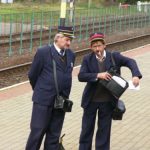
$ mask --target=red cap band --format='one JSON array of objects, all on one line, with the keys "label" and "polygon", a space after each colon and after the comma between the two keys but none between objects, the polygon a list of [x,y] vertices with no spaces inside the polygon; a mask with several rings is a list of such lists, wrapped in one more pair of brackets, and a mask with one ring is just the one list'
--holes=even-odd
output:
[{"label": "red cap band", "polygon": [[100,40],[98,39],[103,40],[104,40],[104,35],[102,34],[96,33],[92,35],[89,40],[91,41],[91,42],[95,40]]}]

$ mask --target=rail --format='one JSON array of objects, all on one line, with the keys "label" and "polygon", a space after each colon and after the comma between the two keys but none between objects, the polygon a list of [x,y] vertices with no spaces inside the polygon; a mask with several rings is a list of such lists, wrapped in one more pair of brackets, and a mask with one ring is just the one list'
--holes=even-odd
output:
[{"label": "rail", "polygon": [[[27,62],[27,63],[22,64],[9,67],[1,69],[0,70],[0,88],[6,87],[11,85],[25,81],[29,78],[27,78],[27,73],[31,65],[31,62]],[[148,33],[147,35],[137,36],[139,37],[130,38],[123,40],[112,43],[108,43],[107,46],[109,50],[119,49],[120,51],[124,51],[141,46],[142,45],[138,45],[138,43],[140,44],[141,39],[142,41],[146,39],[149,43],[150,36]],[[79,65],[80,64],[83,57],[90,52],[90,49],[88,48],[74,52],[76,53],[76,61],[75,65]],[[125,46],[129,45],[128,46],[128,47]]]}]

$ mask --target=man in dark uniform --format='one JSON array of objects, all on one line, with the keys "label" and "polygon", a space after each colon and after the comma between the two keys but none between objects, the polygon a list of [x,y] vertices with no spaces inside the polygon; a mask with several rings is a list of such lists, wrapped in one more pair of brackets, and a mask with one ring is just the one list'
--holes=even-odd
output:
[{"label": "man in dark uniform", "polygon": [[75,59],[75,54],[69,49],[71,42],[72,38],[74,38],[73,31],[73,27],[59,27],[58,30],[59,31],[55,36],[54,40],[54,44],[44,46],[38,49],[35,56],[30,70],[28,76],[29,76],[29,80],[33,90],[33,96],[32,98],[33,102],[33,106],[31,122],[30,126],[31,130],[26,147],[26,150],[39,150],[40,148],[43,137],[45,134],[44,150],[58,150],[59,139],[64,121],[65,113],[63,110],[54,109],[54,102],[56,94],[55,81],[54,83],[53,66],[52,59],[54,59],[56,63],[57,78],[59,90],[59,94],[64,97],[68,98],[70,93],[72,82],[72,72]]},{"label": "man in dark uniform", "polygon": [[[110,94],[108,90],[104,88],[101,84],[98,83],[99,80],[110,80],[112,75],[107,72],[113,67],[113,65],[111,57],[111,53],[109,52],[105,49],[106,47],[104,39],[104,34],[102,33],[94,33],[90,35],[90,40],[91,48],[92,52],[84,57],[83,60],[78,77],[80,82],[87,82],[87,84],[84,90],[82,100],[82,104],[80,105],[84,108],[83,109],[82,127],[79,144],[79,150],[91,150],[92,144],[92,140],[94,131],[96,115],[98,112],[98,127],[96,135],[95,148],[97,150],[109,150],[110,148],[110,138],[111,130],[112,114],[113,110],[112,101],[117,99],[115,97]],[[120,74],[120,70],[122,66],[128,67],[131,70],[133,83],[136,87],[139,83],[139,81],[142,76],[135,61],[133,59],[126,57],[122,55],[118,52],[114,52],[113,55],[116,65],[117,72]]]}]

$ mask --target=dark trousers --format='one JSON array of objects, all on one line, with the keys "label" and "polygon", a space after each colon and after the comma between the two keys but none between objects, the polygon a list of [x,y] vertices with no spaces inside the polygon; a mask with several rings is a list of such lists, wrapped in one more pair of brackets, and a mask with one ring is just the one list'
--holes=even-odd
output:
[{"label": "dark trousers", "polygon": [[65,113],[64,112],[60,110],[56,110],[51,107],[47,106],[39,105],[41,104],[34,103],[33,106],[31,122],[30,129],[31,127],[31,131],[27,142],[26,149],[27,150],[39,150],[43,139],[44,134],[45,135],[44,150],[58,150],[59,139],[61,132],[64,120]]},{"label": "dark trousers", "polygon": [[91,102],[87,108],[85,109],[84,110],[82,121],[82,129],[80,137],[79,146],[79,150],[91,150],[92,148],[92,140],[94,132],[95,123],[97,111],[98,111],[98,121],[97,125],[98,127],[96,135],[95,148],[97,150],[109,150],[110,148],[110,140],[111,124],[112,120],[111,116],[112,114],[113,108],[110,102]]}]

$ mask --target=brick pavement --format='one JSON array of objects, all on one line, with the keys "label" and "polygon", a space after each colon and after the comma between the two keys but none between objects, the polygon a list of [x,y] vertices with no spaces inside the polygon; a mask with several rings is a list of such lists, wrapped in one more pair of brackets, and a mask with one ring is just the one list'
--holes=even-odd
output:
[{"label": "brick pavement", "polygon": [[[136,59],[142,73],[144,77],[141,81],[141,87],[140,91],[133,91],[129,90],[121,97],[124,101],[126,105],[127,110],[122,121],[113,121],[112,129],[111,142],[111,150],[150,150],[150,99],[149,101],[150,94],[149,90],[150,82],[150,77],[148,69],[150,65],[150,45],[130,51],[123,53],[129,57],[133,57]],[[0,90],[0,150],[22,150],[24,149],[29,132],[29,127],[32,105],[31,99],[32,93],[29,83],[26,83],[15,87],[2,90]],[[62,134],[66,132],[66,136],[64,138],[64,143],[66,150],[77,150],[78,146],[79,136],[81,127],[82,111],[80,105],[81,95],[85,84],[78,82],[76,75],[78,71],[75,69],[74,73],[72,90],[71,97],[74,101],[74,105],[72,113],[68,113],[66,116]],[[122,69],[123,74],[126,79],[131,79],[130,71],[126,68]],[[94,142],[93,144],[93,150],[94,150]]]}]

